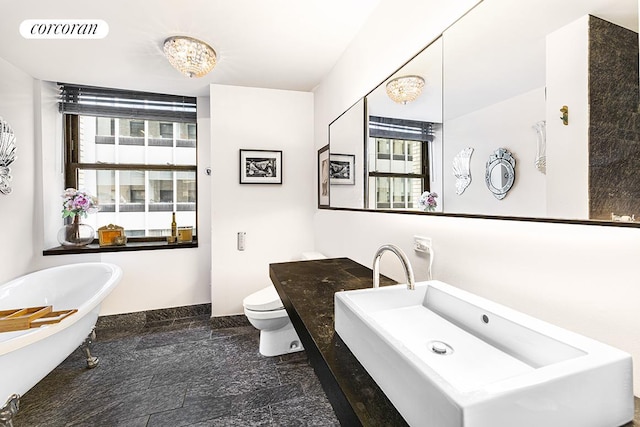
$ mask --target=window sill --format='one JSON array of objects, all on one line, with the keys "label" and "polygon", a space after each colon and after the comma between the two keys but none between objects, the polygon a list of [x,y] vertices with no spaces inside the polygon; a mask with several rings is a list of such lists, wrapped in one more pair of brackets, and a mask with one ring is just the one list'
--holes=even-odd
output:
[{"label": "window sill", "polygon": [[171,249],[194,248],[198,247],[197,240],[190,243],[176,243],[170,244],[165,241],[147,241],[143,242],[129,242],[122,246],[106,246],[100,247],[99,243],[93,243],[83,247],[78,247],[60,246],[43,250],[43,256],[58,255],[85,254],[99,253],[116,252],[138,251],[151,250],[166,250]]}]

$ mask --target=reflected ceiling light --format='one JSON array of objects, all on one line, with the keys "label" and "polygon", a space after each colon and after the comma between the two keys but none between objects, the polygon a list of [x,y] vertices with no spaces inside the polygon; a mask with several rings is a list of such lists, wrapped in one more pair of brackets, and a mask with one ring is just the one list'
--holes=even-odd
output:
[{"label": "reflected ceiling light", "polygon": [[213,48],[204,42],[190,37],[182,36],[173,36],[166,39],[164,43],[164,53],[171,65],[183,74],[189,77],[202,77],[212,70],[216,64],[216,54]]},{"label": "reflected ceiling light", "polygon": [[406,104],[415,100],[419,97],[425,84],[425,80],[421,77],[416,75],[410,75],[406,76],[400,76],[389,81],[386,86],[386,92],[390,99],[397,103]]}]

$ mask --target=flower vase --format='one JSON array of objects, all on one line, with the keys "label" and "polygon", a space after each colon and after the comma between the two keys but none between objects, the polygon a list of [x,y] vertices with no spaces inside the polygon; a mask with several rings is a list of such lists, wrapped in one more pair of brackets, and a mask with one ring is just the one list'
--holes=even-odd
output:
[{"label": "flower vase", "polygon": [[93,241],[95,237],[95,231],[91,226],[81,223],[79,215],[75,215],[72,222],[62,227],[59,231],[57,237],[60,244],[64,246],[71,246],[80,247],[85,246]]}]

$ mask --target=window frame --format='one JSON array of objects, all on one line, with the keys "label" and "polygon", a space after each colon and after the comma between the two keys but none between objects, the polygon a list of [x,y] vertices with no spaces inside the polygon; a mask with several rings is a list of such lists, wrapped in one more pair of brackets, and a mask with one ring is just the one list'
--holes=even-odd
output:
[{"label": "window frame", "polygon": [[[430,176],[429,161],[429,144],[434,140],[433,123],[411,120],[374,116],[368,116],[368,137],[371,142],[366,145],[375,151],[373,155],[376,161],[380,159],[392,161],[397,161],[401,160],[395,152],[395,147],[398,142],[403,142],[403,156],[405,161],[409,160],[416,161],[409,153],[407,144],[412,141],[421,143],[420,173],[381,172],[368,167],[365,194],[365,206],[375,209],[387,209],[391,210],[402,209],[411,209],[407,204],[406,195],[409,194],[405,191],[405,201],[403,207],[394,207],[393,195],[394,179],[405,179],[405,187],[410,179],[421,179],[421,193],[429,189]],[[374,186],[378,178],[389,178],[389,206],[382,207],[378,206],[377,185],[374,189],[375,199],[370,201],[370,179],[374,178]],[[381,157],[379,153],[381,139],[386,139],[388,145]],[[366,156],[370,160],[368,152]]]},{"label": "window frame", "polygon": [[[400,141],[404,142],[406,149],[406,143],[410,141],[413,142],[421,142],[421,166],[420,164],[421,173],[410,173],[388,172],[383,172],[368,170],[368,178],[389,178],[390,198],[390,206],[386,207],[380,207],[378,204],[378,198],[376,197],[374,201],[375,205],[374,209],[387,209],[391,210],[400,209],[406,210],[411,208],[407,207],[405,202],[405,206],[399,207],[394,207],[393,195],[393,179],[421,179],[421,191],[424,192],[430,179],[428,156],[428,142],[406,139],[384,138],[389,140],[390,148],[393,143]],[[376,149],[376,159],[377,157],[377,149],[380,137],[373,137],[374,141],[375,141],[373,145]],[[369,205],[371,201],[367,200],[367,205]],[[408,181],[404,181],[406,186]],[[408,194],[405,190],[405,195]],[[391,158],[393,160],[393,154]]]},{"label": "window frame", "polygon": [[[187,114],[177,113],[175,119],[163,112],[159,114],[166,114],[163,118],[139,116],[133,109],[131,115],[127,115],[121,108],[114,113],[90,112],[82,111],[82,106],[64,104],[66,102],[61,100],[60,107],[63,123],[63,140],[64,182],[65,188],[78,188],[78,184],[81,170],[92,171],[106,170],[121,171],[155,171],[190,172],[194,174],[195,196],[195,226],[197,230],[198,218],[198,182],[197,171],[198,165],[197,142],[197,121],[195,113],[195,98],[189,98],[193,103],[193,115],[186,118]],[[195,139],[193,147],[196,151],[194,165],[165,164],[116,163],[94,162],[82,162],[80,158],[80,116],[89,116],[111,118],[132,119],[138,121],[154,120],[166,123],[170,122],[174,123],[179,122],[195,126]],[[194,234],[192,243],[168,244],[166,237],[160,236],[128,237],[127,246],[110,246],[106,248],[89,248],[91,252],[126,250],[155,249],[161,248],[163,243],[172,248],[177,247],[197,247],[197,234]],[[122,91],[124,97],[128,94],[142,98],[144,94]],[[56,250],[47,250],[44,255],[54,254]],[[64,90],[64,85],[61,92],[63,100],[66,100]],[[104,89],[106,94],[115,91],[110,89]],[[97,237],[90,246],[96,246]],[[99,91],[101,88],[88,88]],[[145,182],[145,190],[146,188],[149,183]],[[71,85],[72,89],[79,88]],[[156,95],[160,98],[165,95]],[[66,249],[64,253],[70,253]]]}]

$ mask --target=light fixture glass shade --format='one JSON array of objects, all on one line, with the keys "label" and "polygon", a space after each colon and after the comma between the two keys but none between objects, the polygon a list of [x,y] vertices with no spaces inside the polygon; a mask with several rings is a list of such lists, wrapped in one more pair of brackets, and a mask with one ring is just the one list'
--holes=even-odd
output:
[{"label": "light fixture glass shade", "polygon": [[166,39],[164,43],[164,53],[171,65],[183,74],[189,77],[202,77],[212,70],[216,64],[216,53],[209,45],[202,41],[190,37],[182,36],[174,36]]},{"label": "light fixture glass shade", "polygon": [[389,81],[386,86],[386,91],[390,99],[397,103],[406,104],[415,100],[419,97],[425,84],[425,80],[421,77],[416,75],[409,75],[395,78]]}]

